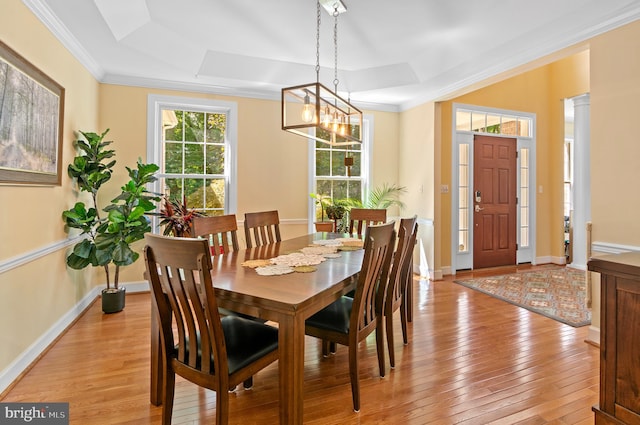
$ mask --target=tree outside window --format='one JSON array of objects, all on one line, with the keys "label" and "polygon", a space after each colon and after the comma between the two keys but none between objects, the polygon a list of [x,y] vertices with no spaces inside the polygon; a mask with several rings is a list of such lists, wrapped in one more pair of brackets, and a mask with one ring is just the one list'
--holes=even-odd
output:
[{"label": "tree outside window", "polygon": [[168,110],[164,109],[163,114],[163,154],[162,187],[169,199],[185,200],[188,207],[210,215],[223,215],[225,210],[225,174],[227,166],[225,154],[226,148],[227,117],[225,113],[215,113],[174,109]]},{"label": "tree outside window", "polygon": [[[363,144],[358,144],[343,146],[332,146],[316,141],[315,148],[315,193],[326,199],[339,200],[349,199],[362,200],[364,178],[363,173]],[[316,203],[315,220],[321,220],[321,210],[320,205]]]}]

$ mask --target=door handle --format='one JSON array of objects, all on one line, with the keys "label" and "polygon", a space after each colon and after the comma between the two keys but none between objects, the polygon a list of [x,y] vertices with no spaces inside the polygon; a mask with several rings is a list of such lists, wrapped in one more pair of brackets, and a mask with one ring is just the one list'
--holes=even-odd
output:
[{"label": "door handle", "polygon": [[479,212],[485,208],[481,207],[477,204],[475,206],[475,212]]}]

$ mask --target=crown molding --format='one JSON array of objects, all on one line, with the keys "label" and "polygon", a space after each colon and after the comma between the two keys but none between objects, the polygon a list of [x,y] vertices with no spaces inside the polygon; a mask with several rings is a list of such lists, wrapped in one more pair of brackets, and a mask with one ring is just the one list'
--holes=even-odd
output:
[{"label": "crown molding", "polygon": [[36,16],[70,52],[99,82],[104,78],[105,72],[93,58],[84,48],[60,20],[53,13],[47,4],[41,0],[21,0]]}]

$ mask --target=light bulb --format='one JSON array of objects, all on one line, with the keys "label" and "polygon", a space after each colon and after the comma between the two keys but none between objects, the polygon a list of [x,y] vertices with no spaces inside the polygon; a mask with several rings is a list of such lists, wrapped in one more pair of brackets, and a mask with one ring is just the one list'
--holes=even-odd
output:
[{"label": "light bulb", "polygon": [[339,123],[338,111],[334,112],[333,123],[333,127],[332,125],[333,132],[337,132],[339,127],[340,121]]},{"label": "light bulb", "polygon": [[322,123],[324,127],[328,128],[330,126],[331,122],[331,115],[328,105],[327,107],[326,105]]},{"label": "light bulb", "polygon": [[301,117],[302,121],[306,123],[310,123],[314,121],[315,117],[314,108],[312,104],[310,103],[310,99],[308,94],[306,94],[304,98],[304,105],[302,111],[302,115]]}]

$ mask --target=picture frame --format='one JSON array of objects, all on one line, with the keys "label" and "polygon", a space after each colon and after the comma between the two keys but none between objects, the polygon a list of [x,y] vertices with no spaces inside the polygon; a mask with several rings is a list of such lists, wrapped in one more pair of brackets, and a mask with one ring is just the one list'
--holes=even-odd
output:
[{"label": "picture frame", "polygon": [[0,40],[0,184],[61,185],[62,163],[62,144],[65,89],[60,85]]}]

